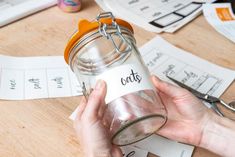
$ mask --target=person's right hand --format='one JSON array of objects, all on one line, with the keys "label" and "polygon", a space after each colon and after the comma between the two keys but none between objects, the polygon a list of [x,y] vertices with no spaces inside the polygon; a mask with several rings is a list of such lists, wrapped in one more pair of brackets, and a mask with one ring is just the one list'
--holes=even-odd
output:
[{"label": "person's right hand", "polygon": [[158,134],[171,139],[176,140],[180,142],[191,144],[199,147],[203,134],[204,128],[211,119],[213,113],[209,111],[207,107],[204,106],[204,104],[187,90],[168,83],[161,80],[154,76],[152,76],[152,81],[154,85],[159,93],[159,95],[163,102],[167,110],[168,114],[168,120],[164,127],[163,127],[157,132]]}]

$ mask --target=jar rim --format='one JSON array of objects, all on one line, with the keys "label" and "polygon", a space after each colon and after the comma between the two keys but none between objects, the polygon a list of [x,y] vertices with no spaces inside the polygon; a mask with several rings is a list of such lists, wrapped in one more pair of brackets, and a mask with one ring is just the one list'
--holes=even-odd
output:
[{"label": "jar rim", "polygon": [[[69,64],[69,57],[71,50],[81,39],[82,38],[91,32],[92,32],[99,29],[100,23],[97,21],[90,22],[86,20],[81,20],[78,24],[78,31],[73,34],[71,38],[70,38],[64,51],[64,58],[67,64]],[[119,19],[115,19],[115,21],[120,27],[121,28],[125,28],[129,30],[132,34],[134,32],[132,26],[127,22],[123,20]],[[111,25],[113,21],[112,20],[111,18],[103,18],[105,19],[101,19],[100,22],[109,25]]]},{"label": "jar rim", "polygon": [[[73,49],[72,47],[69,53],[68,59],[68,63],[73,71],[73,62],[72,62],[74,58],[79,52],[83,47],[90,43],[99,38],[104,38],[99,32],[98,30],[95,30],[91,32],[82,37],[76,44],[75,43]],[[135,43],[136,42],[133,36],[132,32],[128,31],[130,30],[123,27],[120,27],[120,29],[123,35],[127,37],[130,41]],[[115,34],[116,30],[116,29],[109,28],[108,30],[110,34]]]}]

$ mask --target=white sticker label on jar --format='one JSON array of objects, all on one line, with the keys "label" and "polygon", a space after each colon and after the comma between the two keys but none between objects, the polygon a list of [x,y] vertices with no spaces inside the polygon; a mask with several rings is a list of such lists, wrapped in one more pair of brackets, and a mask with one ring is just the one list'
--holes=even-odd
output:
[{"label": "white sticker label on jar", "polygon": [[104,72],[96,77],[96,81],[100,79],[105,81],[107,86],[107,94],[105,99],[106,103],[109,103],[117,98],[118,98],[127,94],[135,92],[142,90],[154,90],[154,88],[151,82],[149,77],[148,70],[137,64],[128,64],[126,65],[118,66]]}]

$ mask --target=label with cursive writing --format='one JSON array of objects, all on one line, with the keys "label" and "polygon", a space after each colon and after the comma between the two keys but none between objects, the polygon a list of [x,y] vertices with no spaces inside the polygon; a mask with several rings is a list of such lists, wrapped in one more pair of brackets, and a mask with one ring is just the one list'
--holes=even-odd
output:
[{"label": "label with cursive writing", "polygon": [[123,156],[124,157],[147,157],[148,153],[146,150],[143,150],[130,145],[128,146],[121,147],[122,152]]},{"label": "label with cursive writing", "polygon": [[96,77],[96,81],[100,79],[105,81],[107,85],[107,93],[105,101],[108,103],[119,97],[123,96],[130,93],[136,92],[142,90],[152,90],[154,89],[149,77],[148,70],[142,67],[141,65],[137,64],[127,64],[125,65],[119,66],[106,71]]}]

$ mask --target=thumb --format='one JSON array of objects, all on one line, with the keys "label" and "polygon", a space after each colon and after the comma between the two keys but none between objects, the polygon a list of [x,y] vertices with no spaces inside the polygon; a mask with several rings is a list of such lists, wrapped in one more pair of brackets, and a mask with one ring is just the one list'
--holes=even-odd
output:
[{"label": "thumb", "polygon": [[121,149],[117,146],[115,145],[113,145],[112,148],[111,152],[112,150],[112,156],[115,157],[123,157]]}]

